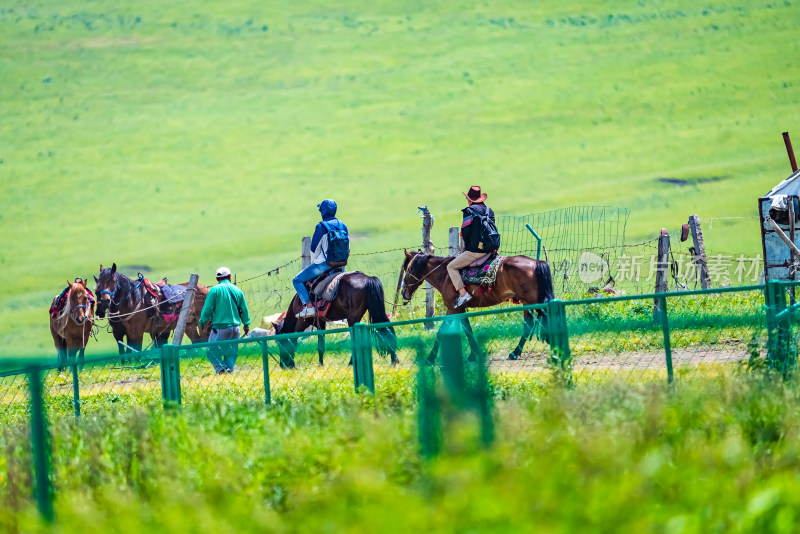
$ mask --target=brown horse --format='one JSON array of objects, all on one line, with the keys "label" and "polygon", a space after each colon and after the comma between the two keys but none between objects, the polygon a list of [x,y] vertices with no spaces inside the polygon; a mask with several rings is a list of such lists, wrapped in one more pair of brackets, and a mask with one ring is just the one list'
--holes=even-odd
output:
[{"label": "brown horse", "polygon": [[59,368],[66,366],[68,358],[75,358],[77,352],[79,361],[84,361],[84,350],[93,326],[94,318],[94,301],[86,287],[86,282],[79,277],[72,283],[67,283],[68,287],[65,293],[63,305],[59,311],[55,307],[55,301],[50,314],[50,329],[58,355]]},{"label": "brown horse", "polygon": [[[113,335],[118,344],[119,354],[141,351],[144,334],[149,332],[156,348],[167,342],[170,333],[177,326],[177,319],[166,321],[158,312],[160,307],[151,303],[147,296],[147,291],[143,284],[133,280],[118,271],[115,262],[111,268],[104,268],[101,264],[99,277],[95,276],[97,301],[97,317],[104,318],[107,312]],[[192,342],[208,340],[208,330],[198,331],[198,320],[208,292],[208,287],[198,284],[194,302],[187,319],[185,332]],[[128,349],[121,341],[126,338]]]},{"label": "brown horse", "polygon": [[[446,266],[452,261],[453,257],[439,257],[417,252],[405,252],[405,258],[398,283],[398,291],[402,285],[402,298],[408,303],[414,293],[424,281],[429,282],[442,296],[448,315],[465,312],[467,307],[488,307],[512,300],[524,305],[544,303],[554,299],[553,287],[550,270],[547,263],[521,255],[509,257],[504,261],[498,270],[495,285],[490,292],[481,290],[476,286],[467,286],[467,290],[472,294],[472,299],[457,309],[454,304],[458,294],[447,272]],[[527,340],[531,337],[535,326],[533,314],[529,311],[524,311],[523,333],[517,346],[508,358],[512,360],[518,359]],[[474,337],[467,317],[461,321],[468,338],[472,352],[471,361],[481,352]],[[433,362],[439,347],[438,338],[428,358],[428,362]],[[538,316],[544,325],[547,316],[539,309]]]},{"label": "brown horse", "polygon": [[[340,278],[339,285],[335,298],[330,304],[325,318],[316,317],[300,318],[296,316],[303,308],[297,295],[292,299],[283,322],[276,325],[276,334],[301,332],[313,325],[320,330],[325,330],[327,321],[347,320],[349,327],[360,321],[368,311],[370,323],[387,323],[387,327],[375,330],[376,347],[379,352],[390,354],[392,364],[397,364],[398,360],[396,352],[397,342],[393,328],[389,325],[389,321],[386,313],[383,287],[380,279],[355,271],[346,274]],[[297,341],[291,340],[279,344],[281,352],[281,362],[284,367],[293,367]],[[324,336],[319,335],[318,342],[319,365],[323,365],[324,343]]]}]

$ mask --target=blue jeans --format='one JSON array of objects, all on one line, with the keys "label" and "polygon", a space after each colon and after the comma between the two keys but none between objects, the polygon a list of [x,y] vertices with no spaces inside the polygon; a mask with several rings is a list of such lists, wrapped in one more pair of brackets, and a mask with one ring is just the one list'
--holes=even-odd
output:
[{"label": "blue jeans", "polygon": [[[238,344],[231,344],[222,346],[213,346],[208,348],[208,358],[217,373],[225,369],[233,371],[238,354]],[[221,329],[212,328],[209,338],[209,342],[221,341],[239,339],[240,335],[239,330],[239,325],[227,328]],[[222,360],[219,359],[222,355]]]},{"label": "blue jeans", "polygon": [[303,306],[305,306],[309,301],[309,295],[304,283],[315,278],[330,269],[326,263],[321,264],[313,264],[304,269],[293,278],[292,283],[300,299]]}]

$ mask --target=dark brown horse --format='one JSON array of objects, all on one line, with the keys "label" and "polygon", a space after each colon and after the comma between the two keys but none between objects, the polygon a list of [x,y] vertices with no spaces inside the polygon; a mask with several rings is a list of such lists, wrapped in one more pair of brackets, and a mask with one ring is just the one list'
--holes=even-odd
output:
[{"label": "dark brown horse", "polygon": [[[447,272],[447,266],[453,257],[439,257],[417,252],[405,252],[405,258],[398,283],[398,289],[402,286],[402,296],[407,303],[423,282],[429,282],[442,296],[448,315],[465,312],[467,307],[489,307],[512,300],[524,305],[544,303],[554,299],[553,287],[550,270],[546,262],[533,259],[523,255],[508,257],[498,269],[496,282],[491,291],[480,290],[478,286],[466,285],[467,289],[473,298],[456,310],[454,306],[458,294]],[[531,337],[535,326],[533,313],[525,311],[522,337],[513,352],[509,354],[509,359],[516,360],[521,355],[525,342]],[[470,359],[481,352],[474,337],[467,317],[462,321],[472,352]],[[438,338],[428,358],[429,363],[433,361],[438,351],[439,343]],[[536,310],[544,327],[546,316],[541,310]]]},{"label": "dark brown horse", "polygon": [[93,326],[94,316],[94,300],[90,298],[90,294],[86,288],[86,281],[78,278],[72,283],[68,283],[63,306],[60,311],[53,308],[50,317],[50,329],[58,355],[58,364],[61,369],[67,364],[68,358],[75,358],[77,352],[79,361],[84,360],[84,350]]},{"label": "dark brown horse", "polygon": [[[341,277],[336,296],[330,304],[325,318],[314,317],[299,318],[295,315],[303,309],[299,299],[296,294],[290,304],[283,322],[276,325],[276,334],[301,332],[313,325],[320,330],[325,330],[327,321],[347,320],[348,326],[356,325],[368,311],[370,323],[389,323],[385,308],[384,293],[381,281],[376,277],[369,276],[361,272],[356,271],[348,273]],[[375,330],[376,347],[380,353],[390,353],[392,365],[398,362],[396,352],[397,342],[394,330],[390,325],[386,327]],[[282,365],[293,367],[296,340],[280,343]],[[323,365],[324,343],[324,336],[318,336],[319,365]]]},{"label": "dark brown horse", "polygon": [[[108,313],[113,335],[118,344],[119,354],[135,351],[141,351],[144,334],[149,332],[156,348],[168,341],[170,332],[174,330],[177,324],[176,317],[167,322],[158,312],[159,308],[146,297],[147,291],[143,284],[133,280],[118,271],[115,262],[111,268],[104,268],[101,264],[99,277],[96,276],[97,316],[102,319]],[[198,320],[208,292],[208,287],[198,284],[194,302],[187,319],[185,332],[192,342],[208,340],[208,331],[198,332]],[[129,349],[120,342],[125,338]]]}]

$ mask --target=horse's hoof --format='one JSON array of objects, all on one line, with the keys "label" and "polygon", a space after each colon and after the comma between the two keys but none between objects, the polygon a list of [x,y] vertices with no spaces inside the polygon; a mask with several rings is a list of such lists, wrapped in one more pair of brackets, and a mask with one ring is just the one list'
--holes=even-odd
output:
[{"label": "horse's hoof", "polygon": [[510,353],[508,357],[508,360],[518,360],[520,356],[514,353]]}]

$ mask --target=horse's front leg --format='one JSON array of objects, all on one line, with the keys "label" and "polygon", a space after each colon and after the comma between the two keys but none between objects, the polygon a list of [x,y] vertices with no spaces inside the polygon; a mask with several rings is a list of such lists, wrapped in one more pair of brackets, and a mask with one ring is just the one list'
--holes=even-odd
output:
[{"label": "horse's front leg", "polygon": [[[325,350],[325,335],[318,335],[318,354],[319,364],[321,367],[324,366],[323,357]],[[324,319],[318,327],[318,330],[325,331],[326,326]]]},{"label": "horse's front leg", "polygon": [[534,315],[529,311],[525,311],[524,314],[523,333],[517,346],[508,356],[508,360],[517,360],[521,354],[525,343],[530,337],[534,327]]},{"label": "horse's front leg", "polygon": [[478,357],[485,357],[485,353],[481,349],[476,340],[468,317],[465,317],[462,321],[462,326],[467,337],[470,348],[470,354],[468,358],[468,362],[476,362]]}]

